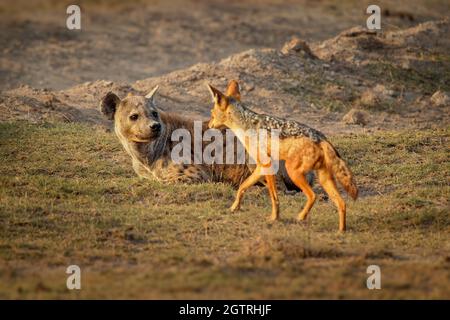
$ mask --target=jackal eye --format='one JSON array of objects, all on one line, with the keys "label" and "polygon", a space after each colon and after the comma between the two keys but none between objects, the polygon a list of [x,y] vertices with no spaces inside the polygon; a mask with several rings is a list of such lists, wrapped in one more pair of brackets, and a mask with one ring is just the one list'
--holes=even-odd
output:
[{"label": "jackal eye", "polygon": [[151,114],[152,116],[156,118],[157,116],[158,118],[158,113],[156,111],[152,111]]},{"label": "jackal eye", "polygon": [[131,121],[136,121],[138,119],[139,115],[138,114],[134,114],[129,117]]}]

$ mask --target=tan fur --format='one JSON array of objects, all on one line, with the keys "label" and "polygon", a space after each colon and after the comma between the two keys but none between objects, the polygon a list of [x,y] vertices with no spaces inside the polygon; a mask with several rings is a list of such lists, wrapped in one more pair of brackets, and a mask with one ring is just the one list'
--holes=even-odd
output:
[{"label": "tan fur", "polygon": [[228,85],[227,87],[226,96],[233,97],[237,100],[240,101],[241,99],[241,97],[239,85],[237,81],[235,80],[231,80]]},{"label": "tan fur", "polygon": [[327,166],[329,166],[328,170],[334,173],[334,175],[339,182],[345,189],[350,196],[355,200],[357,199],[358,195],[358,190],[351,171],[347,166],[345,162],[338,156],[333,146],[328,142],[324,142],[320,145],[324,151],[325,162]]},{"label": "tan fur", "polygon": [[[298,220],[305,220],[317,197],[305,178],[305,174],[312,170],[317,173],[320,183],[331,199],[337,206],[339,214],[339,231],[346,231],[346,205],[337,188],[334,177],[340,182],[353,199],[357,198],[358,191],[351,172],[345,163],[339,156],[333,146],[328,142],[323,134],[305,125],[295,122],[255,113],[248,109],[231,96],[226,96],[213,87],[209,86],[214,101],[214,105],[209,126],[215,128],[227,127],[236,132],[240,130],[245,131],[251,129],[280,130],[279,151],[277,155],[270,154],[270,140],[267,146],[267,150],[262,150],[274,160],[284,160],[286,169],[293,182],[303,191],[307,198],[307,202],[298,215]],[[260,160],[261,155],[257,153],[256,158],[257,166],[253,173],[241,185],[237,193],[236,199],[231,208],[232,211],[239,210],[244,192],[262,177],[263,165]],[[279,219],[279,205],[276,193],[275,179],[270,175],[265,175],[272,203],[272,211],[271,220]],[[244,139],[243,144],[250,153],[248,140]]]}]

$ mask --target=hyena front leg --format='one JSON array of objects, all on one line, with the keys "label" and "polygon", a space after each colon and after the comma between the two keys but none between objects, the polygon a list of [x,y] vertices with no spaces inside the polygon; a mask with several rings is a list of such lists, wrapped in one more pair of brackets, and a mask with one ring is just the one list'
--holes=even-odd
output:
[{"label": "hyena front leg", "polygon": [[191,165],[175,164],[171,163],[171,164],[166,165],[159,168],[154,168],[155,175],[157,176],[160,181],[170,183],[181,183],[192,184],[206,182],[210,181],[208,174],[205,169],[205,168],[200,165]]},{"label": "hyena front leg", "polygon": [[177,181],[179,182],[191,184],[189,183],[197,183],[210,182],[211,180],[210,176],[204,166],[200,165],[182,165],[177,168],[177,170],[178,170],[176,175],[177,177]]},{"label": "hyena front leg", "polygon": [[237,192],[236,198],[234,203],[233,204],[230,209],[232,213],[240,209],[240,203],[242,199],[244,192],[260,180],[262,176],[261,173],[261,169],[260,167],[256,167],[254,171],[252,173],[240,186]]},{"label": "hyena front leg", "polygon": [[133,159],[132,162],[132,166],[136,174],[141,178],[149,179],[150,180],[154,180],[155,178],[155,177],[149,169],[140,162],[137,160]]}]

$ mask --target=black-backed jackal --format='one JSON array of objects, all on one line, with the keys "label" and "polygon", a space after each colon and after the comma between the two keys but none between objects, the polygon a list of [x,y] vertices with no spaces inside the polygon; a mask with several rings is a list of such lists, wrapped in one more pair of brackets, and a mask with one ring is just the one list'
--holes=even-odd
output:
[{"label": "black-backed jackal", "polygon": [[[317,197],[304,176],[310,171],[315,171],[323,188],[336,205],[339,213],[339,231],[346,231],[346,205],[339,192],[335,182],[335,177],[353,199],[357,199],[358,191],[351,171],[332,145],[322,133],[299,122],[256,113],[247,108],[240,100],[240,95],[238,83],[233,80],[229,85],[226,95],[208,84],[214,102],[209,127],[219,129],[225,127],[229,128],[240,138],[246,149],[250,153],[250,140],[239,132],[251,130],[258,131],[263,130],[272,131],[276,130],[279,134],[277,155],[271,154],[270,141],[263,150],[270,158],[285,161],[285,167],[291,180],[303,191],[307,198],[307,202],[297,219],[305,220]],[[277,220],[279,216],[279,203],[276,186],[276,180],[274,174],[266,174],[264,169],[268,164],[261,164],[259,152],[254,158],[257,166],[253,172],[240,186],[237,193],[236,199],[231,208],[232,211],[238,210],[245,191],[264,176],[272,202],[272,211],[271,220]]]}]

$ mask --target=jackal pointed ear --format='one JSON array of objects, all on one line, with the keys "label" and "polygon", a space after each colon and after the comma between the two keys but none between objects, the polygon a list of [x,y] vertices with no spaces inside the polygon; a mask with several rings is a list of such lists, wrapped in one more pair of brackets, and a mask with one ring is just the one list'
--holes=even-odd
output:
[{"label": "jackal pointed ear", "polygon": [[239,101],[241,100],[239,84],[238,83],[236,80],[231,80],[228,85],[226,93],[226,96],[235,98],[235,99]]},{"label": "jackal pointed ear", "polygon": [[228,100],[226,96],[217,89],[212,86],[208,84],[207,83],[208,88],[215,103],[216,104],[221,107],[221,109],[225,110],[228,105]]},{"label": "jackal pointed ear", "polygon": [[150,100],[152,102],[154,102],[154,98],[155,94],[158,90],[159,89],[159,85],[158,85],[152,89],[151,92],[150,92],[144,97]]},{"label": "jackal pointed ear", "polygon": [[108,92],[102,99],[100,103],[100,109],[107,119],[112,120],[114,120],[114,115],[119,104],[121,100],[120,99],[117,95],[111,92]]}]

